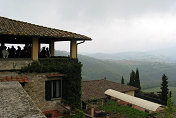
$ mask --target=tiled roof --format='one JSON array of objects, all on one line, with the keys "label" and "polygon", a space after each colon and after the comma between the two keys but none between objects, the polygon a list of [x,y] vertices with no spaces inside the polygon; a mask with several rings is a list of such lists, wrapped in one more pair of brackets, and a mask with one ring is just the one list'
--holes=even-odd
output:
[{"label": "tiled roof", "polygon": [[4,76],[6,77],[0,77],[0,82],[4,82],[13,81],[18,81],[20,83],[24,83],[29,81],[27,77],[13,76],[7,77],[9,76]]},{"label": "tiled roof", "polygon": [[65,74],[57,73],[50,73],[46,75],[48,78],[57,77],[63,77],[64,75]]},{"label": "tiled roof", "polygon": [[2,17],[0,17],[0,35],[4,35],[21,36],[29,36],[33,37],[48,38],[53,38],[57,40],[68,40],[72,39],[79,40],[90,40],[92,39],[86,36],[70,32],[57,29],[45,27],[29,23],[15,20],[10,19]]},{"label": "tiled roof", "polygon": [[134,91],[138,89],[138,88],[133,87],[128,85],[118,83],[103,79],[99,80],[96,80],[82,81],[82,100],[85,101],[89,100],[90,99],[94,99],[105,98],[106,96],[104,94],[105,91],[109,89],[113,89],[120,92]]}]

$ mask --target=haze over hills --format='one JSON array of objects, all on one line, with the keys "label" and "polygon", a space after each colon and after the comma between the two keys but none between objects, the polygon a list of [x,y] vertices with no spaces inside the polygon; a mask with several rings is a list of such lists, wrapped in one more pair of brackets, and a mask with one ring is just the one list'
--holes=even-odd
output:
[{"label": "haze over hills", "polygon": [[[168,77],[169,83],[169,87],[172,92],[172,99],[176,105],[176,101],[174,98],[176,95],[176,64],[174,58],[171,59],[163,58],[167,60],[162,61],[163,57],[162,59],[163,56],[155,56],[151,53],[149,54],[143,53],[139,52],[141,53],[122,53],[117,55],[101,54],[101,58],[102,59],[96,59],[100,57],[100,55],[94,55],[96,58],[92,57],[83,55],[78,55],[79,62],[80,60],[83,65],[82,70],[82,79],[85,80],[90,80],[101,79],[105,77],[109,80],[117,82],[121,82],[121,77],[123,76],[125,80],[125,83],[129,82],[129,76],[131,72],[131,70],[136,70],[137,67],[139,70],[140,78],[142,89],[142,90],[150,92],[156,92],[160,91],[160,85],[162,81],[161,79],[164,72]],[[57,56],[68,56],[69,54],[68,52],[62,51],[56,51],[55,54]],[[159,55],[159,51],[157,54]]]},{"label": "haze over hills", "polygon": [[[129,75],[131,71],[131,70],[135,70],[137,68],[139,69],[141,84],[145,86],[144,87],[151,86],[155,87],[160,85],[161,81],[162,74],[165,73],[168,77],[172,84],[176,81],[176,63],[168,63],[160,61],[156,61],[159,59],[159,60],[161,59],[157,57],[157,60],[153,58],[153,61],[149,61],[151,60],[151,58],[147,60],[148,56],[145,56],[145,54],[140,54],[147,59],[143,60],[140,60],[142,61],[136,60],[124,60],[102,59],[98,59],[91,57],[83,55],[79,55],[78,58],[82,63],[83,64],[82,73],[83,80],[89,80],[100,79],[105,77],[110,80],[118,82],[120,82],[122,76],[124,76],[126,83],[129,81]],[[56,55],[69,55],[68,52],[60,51],[56,51]],[[137,55],[133,57],[132,55],[128,56],[127,53],[123,55],[127,56],[125,57],[130,57],[134,59],[137,58]],[[109,56],[106,56],[104,53],[104,58]],[[153,82],[152,83],[152,84],[149,83]]]},{"label": "haze over hills", "polygon": [[163,53],[159,51],[160,52],[155,51],[157,52],[126,52],[118,53],[110,54],[102,53],[88,54],[88,56],[93,57],[99,59],[106,59],[119,60],[123,60],[138,61],[156,62],[161,62],[172,63],[176,63],[176,52],[170,52],[168,53],[163,51]]}]

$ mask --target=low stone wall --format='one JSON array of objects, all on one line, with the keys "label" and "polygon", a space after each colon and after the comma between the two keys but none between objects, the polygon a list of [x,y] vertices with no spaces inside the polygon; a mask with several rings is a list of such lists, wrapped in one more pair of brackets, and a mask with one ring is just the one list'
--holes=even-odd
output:
[{"label": "low stone wall", "polygon": [[18,70],[22,68],[21,67],[25,66],[34,61],[31,59],[23,59],[21,58],[17,59],[13,59],[9,58],[7,59],[0,59],[0,71],[14,70]]}]

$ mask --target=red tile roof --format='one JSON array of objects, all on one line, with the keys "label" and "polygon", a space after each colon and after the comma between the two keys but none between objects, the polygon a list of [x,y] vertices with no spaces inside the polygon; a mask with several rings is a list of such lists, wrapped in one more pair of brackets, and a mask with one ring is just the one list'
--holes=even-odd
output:
[{"label": "red tile roof", "polygon": [[65,74],[57,73],[50,73],[46,75],[48,78],[57,77],[63,77],[64,75]]},{"label": "red tile roof", "polygon": [[28,36],[44,38],[52,38],[56,40],[69,40],[73,39],[78,40],[90,40],[92,39],[86,36],[70,32],[57,29],[45,27],[29,23],[15,20],[10,19],[6,18],[0,16],[0,35],[4,35],[21,36]]},{"label": "red tile roof", "polygon": [[105,97],[104,93],[106,90],[111,89],[121,92],[134,91],[138,89],[138,88],[123,84],[118,83],[103,79],[99,80],[96,80],[82,81],[82,101],[86,101],[92,99],[96,99],[105,98],[106,96]]},{"label": "red tile roof", "polygon": [[29,82],[28,78],[27,77],[15,76],[9,76],[11,77],[6,76],[4,77],[0,77],[0,82],[14,81],[19,81],[17,82],[22,83]]}]

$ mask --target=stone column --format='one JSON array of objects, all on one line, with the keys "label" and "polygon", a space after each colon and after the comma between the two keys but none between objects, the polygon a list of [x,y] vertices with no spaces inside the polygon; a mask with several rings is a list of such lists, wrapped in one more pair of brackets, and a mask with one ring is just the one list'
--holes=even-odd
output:
[{"label": "stone column", "polygon": [[91,107],[91,116],[94,117],[94,107]]},{"label": "stone column", "polygon": [[71,40],[70,43],[70,57],[73,58],[77,58],[77,47],[76,40]]},{"label": "stone column", "polygon": [[88,105],[86,103],[86,110],[88,110]]},{"label": "stone column", "polygon": [[54,41],[51,41],[49,45],[49,48],[51,56],[54,56]]},{"label": "stone column", "polygon": [[38,42],[38,54],[40,54],[40,50],[41,46],[40,48],[40,42]]},{"label": "stone column", "polygon": [[107,113],[106,118],[110,118],[109,113],[108,115]]},{"label": "stone column", "polygon": [[102,99],[101,104],[103,107],[104,103],[104,99]]},{"label": "stone column", "polygon": [[34,60],[38,60],[38,47],[39,49],[38,45],[39,47],[38,41],[39,43],[38,38],[33,38],[32,41],[32,59]]}]

